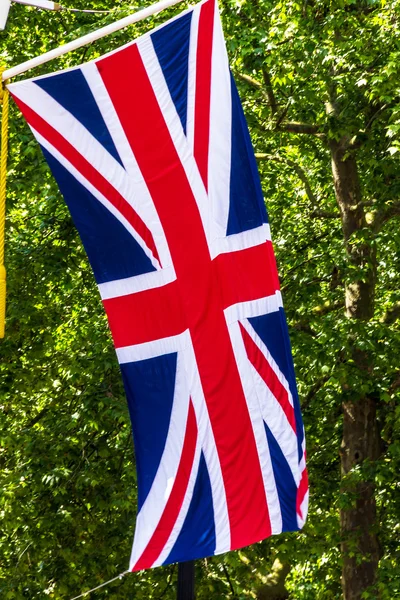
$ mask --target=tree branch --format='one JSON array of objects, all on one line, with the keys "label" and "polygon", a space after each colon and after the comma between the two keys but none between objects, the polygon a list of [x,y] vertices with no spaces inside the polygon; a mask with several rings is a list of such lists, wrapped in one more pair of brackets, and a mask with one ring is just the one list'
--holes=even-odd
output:
[{"label": "tree branch", "polygon": [[299,263],[292,267],[285,273],[281,275],[281,283],[283,284],[284,282],[292,272],[297,270],[306,264],[308,264],[313,261],[322,257],[328,253],[324,252],[323,253],[317,254],[314,255],[309,258],[305,259]]},{"label": "tree branch", "polygon": [[287,113],[290,106],[290,100],[289,100],[286,105],[284,109],[281,113],[282,114],[278,117],[275,127],[278,131],[281,124],[285,118]]},{"label": "tree branch", "polygon": [[264,67],[262,70],[265,87],[266,92],[271,110],[272,115],[275,115],[277,112],[277,104],[275,96],[272,85],[271,79],[268,70]]},{"label": "tree branch", "polygon": [[[323,316],[335,311],[346,308],[344,307],[344,300],[332,303],[328,303],[321,306],[317,306],[313,308],[311,312],[315,315],[319,316]],[[316,337],[317,333],[312,329],[309,323],[305,318],[299,321],[291,324],[291,326],[298,331],[302,331],[312,336],[312,337]]]},{"label": "tree branch", "polygon": [[308,323],[304,321],[300,321],[302,322],[298,322],[291,324],[291,327],[297,331],[299,331],[307,334],[311,336],[312,337],[317,337],[317,332],[313,330],[309,324],[310,323]]},{"label": "tree branch", "polygon": [[173,575],[175,570],[176,563],[175,563],[171,565],[171,566],[169,574],[167,578],[167,584],[160,596],[158,596],[158,600],[160,600],[165,597],[166,592],[167,592],[171,585],[173,579]]},{"label": "tree branch", "polygon": [[393,394],[400,386],[400,371],[398,371],[394,380],[391,384],[388,391],[389,391],[390,394]]},{"label": "tree branch", "polygon": [[310,201],[314,207],[318,207],[318,201],[312,190],[307,176],[303,168],[299,166],[296,162],[289,159],[273,155],[269,155],[265,153],[255,153],[255,158],[258,160],[270,160],[281,163],[286,164],[292,168],[296,173],[299,178],[303,184],[307,195]]},{"label": "tree branch", "polygon": [[[394,107],[399,101],[397,98],[397,100],[387,103],[380,105],[375,112],[370,115],[367,121],[364,129],[360,129],[356,135],[350,140],[348,145],[350,149],[359,149],[366,142],[368,138],[368,134],[372,127],[376,119],[379,118],[382,113],[388,109]],[[376,108],[375,106],[370,108]]]},{"label": "tree branch", "polygon": [[237,597],[231,581],[228,570],[225,564],[226,563],[222,563],[223,570],[228,583],[231,591],[231,595],[235,598]]},{"label": "tree branch", "polygon": [[268,97],[266,93],[263,89],[263,85],[258,81],[250,76],[246,74],[243,74],[239,72],[235,72],[235,76],[253,87],[261,91],[266,99],[268,99]]},{"label": "tree branch", "polygon": [[374,200],[366,200],[364,201],[358,202],[357,204],[349,206],[349,210],[355,212],[357,212],[360,208],[372,206],[376,205]]},{"label": "tree branch", "polygon": [[298,134],[304,134],[313,135],[321,139],[325,139],[325,134],[320,132],[320,128],[318,125],[300,122],[287,121],[281,123],[277,126],[277,130],[284,131],[291,133]]},{"label": "tree branch", "polygon": [[315,245],[320,241],[332,235],[332,231],[328,231],[316,236],[315,236],[307,241],[307,243],[300,246],[294,247],[294,249],[298,255],[302,253],[309,248]]},{"label": "tree branch", "polygon": [[340,214],[336,211],[331,212],[320,209],[318,205],[318,199],[314,194],[305,171],[295,162],[289,159],[263,153],[256,153],[255,156],[257,160],[272,160],[278,162],[284,163],[291,167],[296,173],[303,184],[307,195],[314,209],[312,211],[309,216],[312,218],[339,218]]},{"label": "tree branch", "polygon": [[324,386],[331,377],[331,374],[326,374],[313,385],[305,396],[301,403],[301,407],[303,412],[308,409],[310,404],[313,399],[317,394]]},{"label": "tree branch", "polygon": [[400,201],[396,201],[391,204],[385,208],[383,208],[376,213],[373,223],[373,229],[375,233],[379,232],[386,223],[393,218],[400,216]]},{"label": "tree branch", "polygon": [[312,313],[319,316],[323,316],[335,311],[346,308],[345,307],[344,298],[343,300],[337,301],[333,303],[328,302],[322,305],[317,306],[312,309]]},{"label": "tree branch", "polygon": [[398,302],[395,304],[385,312],[385,314],[381,317],[380,322],[385,324],[388,325],[393,324],[400,316],[400,302]]},{"label": "tree branch", "polygon": [[49,409],[48,407],[43,409],[24,427],[29,428],[33,427],[36,423],[37,423],[48,413]]},{"label": "tree branch", "polygon": [[[313,284],[326,282],[330,280],[330,276],[326,276],[324,277],[315,277],[310,280],[303,282],[302,285],[304,287],[308,285],[312,285]],[[298,285],[296,281],[291,280],[286,284],[281,286],[281,292],[282,292],[294,285]],[[283,277],[282,280],[283,282]]]},{"label": "tree branch", "polygon": [[340,214],[336,212],[332,212],[326,211],[319,209],[315,209],[309,216],[312,218],[325,218],[329,219],[334,218],[340,218]]},{"label": "tree branch", "polygon": [[380,114],[390,106],[390,103],[386,103],[379,107],[377,111],[373,114],[367,123],[365,127],[365,131],[368,131],[371,127],[373,123]]},{"label": "tree branch", "polygon": [[[282,114],[275,124],[275,130],[298,134],[306,134],[313,135],[322,139],[325,139],[325,134],[320,132],[320,127],[317,125],[307,123],[290,121],[283,121],[289,107],[286,107]],[[273,115],[277,114],[278,103],[274,93],[270,76],[267,70],[263,67],[263,77],[265,86],[265,90],[262,84],[250,76],[239,72],[235,72],[235,76],[255,88],[261,91],[265,99],[267,99]]]}]

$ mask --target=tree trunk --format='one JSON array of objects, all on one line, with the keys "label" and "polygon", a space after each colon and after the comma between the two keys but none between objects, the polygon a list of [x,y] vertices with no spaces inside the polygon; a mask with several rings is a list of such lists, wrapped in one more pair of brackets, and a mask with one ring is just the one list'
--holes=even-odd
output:
[{"label": "tree trunk", "polygon": [[[345,507],[341,509],[340,519],[342,544],[342,587],[345,600],[361,600],[363,592],[373,590],[376,583],[379,555],[373,476],[366,477],[365,468],[361,476],[352,470],[358,465],[368,465],[379,457],[380,439],[377,423],[375,400],[371,397],[361,395],[356,385],[346,382],[343,386],[343,436],[341,452],[342,484],[342,491]],[[346,313],[349,318],[366,321],[372,318],[374,313],[374,296],[376,280],[376,255],[374,245],[365,240],[357,239],[357,233],[367,227],[364,210],[361,204],[361,192],[355,156],[349,148],[346,140],[331,143],[332,171],[337,202],[340,209],[344,239],[349,263],[354,269],[356,277],[347,283],[345,293]],[[351,357],[360,377],[369,379],[372,365],[366,352],[354,348]],[[376,599],[378,594],[374,591]]]},{"label": "tree trunk", "polygon": [[[380,552],[378,539],[376,531],[376,506],[373,481],[369,480],[359,481],[357,477],[345,479],[351,469],[367,460],[372,462],[379,457],[379,435],[377,427],[375,401],[369,397],[354,401],[350,400],[343,403],[344,418],[341,457],[343,483],[342,492],[347,495],[351,503],[351,508],[341,509],[342,557],[343,561],[342,576],[343,593],[345,600],[360,600],[364,591],[374,589]],[[375,591],[374,598],[378,597]]]},{"label": "tree trunk", "polygon": [[365,320],[372,319],[374,312],[374,298],[376,279],[376,257],[374,247],[367,243],[357,243],[357,240],[350,238],[357,232],[367,227],[364,210],[361,204],[362,199],[356,160],[344,141],[340,143],[331,142],[332,170],[336,199],[340,210],[344,239],[349,262],[357,269],[358,278],[346,286],[346,312],[348,317]]},{"label": "tree trunk", "polygon": [[266,583],[257,590],[257,600],[286,600],[289,598],[289,594],[285,586],[285,581],[287,576],[290,571],[290,565],[285,562],[281,562],[279,558],[276,558],[272,566],[271,573],[268,575]]}]

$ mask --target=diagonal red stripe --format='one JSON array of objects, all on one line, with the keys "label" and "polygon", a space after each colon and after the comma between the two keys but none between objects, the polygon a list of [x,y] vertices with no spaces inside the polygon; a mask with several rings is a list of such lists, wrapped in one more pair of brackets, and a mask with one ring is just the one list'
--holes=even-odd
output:
[{"label": "diagonal red stripe", "polygon": [[308,482],[308,476],[307,469],[305,468],[302,473],[302,474],[299,486],[297,493],[296,506],[296,510],[300,517],[303,518],[302,512],[301,509],[301,505],[304,499],[309,487]]},{"label": "diagonal red stripe", "polygon": [[157,559],[168,540],[181,509],[188,485],[193,464],[197,439],[197,425],[192,401],[190,399],[187,424],[182,452],[180,462],[171,492],[158,525],[146,548],[132,569],[134,571],[150,568]]},{"label": "diagonal red stripe", "polygon": [[290,425],[296,434],[296,425],[294,409],[289,400],[288,392],[282,384],[262,352],[241,323],[240,327],[246,350],[248,358],[269,388],[283,410]]},{"label": "diagonal red stripe", "polygon": [[49,142],[114,206],[125,218],[140,236],[152,253],[159,263],[160,261],[158,254],[151,232],[133,208],[113,186],[110,182],[101,175],[63,136],[41,117],[21,100],[13,95],[15,101],[24,115],[28,123],[37,131]]}]

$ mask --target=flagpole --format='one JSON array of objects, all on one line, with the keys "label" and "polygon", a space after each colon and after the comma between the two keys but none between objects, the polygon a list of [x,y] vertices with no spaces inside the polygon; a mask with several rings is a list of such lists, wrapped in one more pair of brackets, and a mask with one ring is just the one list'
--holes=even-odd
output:
[{"label": "flagpole", "polygon": [[178,3],[183,0],[162,0],[150,6],[99,29],[76,39],[61,46],[9,69],[2,72],[2,80],[4,81],[65,54],[76,49],[93,42],[105,36],[115,32],[127,26],[144,19]]},{"label": "flagpole", "polygon": [[177,600],[194,600],[195,598],[194,587],[195,579],[194,560],[190,561],[184,562],[178,564],[178,579]]}]

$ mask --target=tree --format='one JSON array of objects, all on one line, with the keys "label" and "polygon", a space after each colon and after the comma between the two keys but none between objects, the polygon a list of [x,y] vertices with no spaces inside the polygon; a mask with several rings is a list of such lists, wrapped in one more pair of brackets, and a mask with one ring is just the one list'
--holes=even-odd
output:
[{"label": "tree", "polygon": [[[228,49],[256,149],[270,219],[290,329],[308,442],[312,497],[309,523],[302,533],[282,535],[235,553],[198,562],[198,599],[254,597],[270,584],[275,559],[292,566],[284,585],[296,600],[340,598],[340,563],[345,600],[364,598],[394,599],[400,590],[397,568],[400,506],[397,484],[400,456],[399,372],[394,358],[400,349],[398,324],[400,237],[395,217],[399,214],[399,107],[397,97],[399,61],[399,2],[297,1],[245,3],[223,0],[221,8]],[[37,146],[15,107],[11,115],[6,262],[8,274],[7,338],[1,343],[0,442],[2,532],[0,536],[0,591],[3,598],[69,598],[125,570],[133,529],[136,495],[129,420],[112,345],[87,261],[69,216]],[[8,65],[15,64],[130,12],[132,7],[120,3],[106,16],[43,12],[14,4],[0,45]],[[173,598],[176,572],[172,566],[125,578],[103,591],[110,598]],[[29,76],[77,64],[119,46],[170,16],[176,9],[118,33],[32,72]],[[109,1],[90,3],[92,8],[108,8]],[[81,0],[77,7],[89,7]]]},{"label": "tree", "polygon": [[[380,550],[374,490],[374,464],[381,455],[383,445],[379,429],[377,406],[382,395],[389,393],[398,374],[389,361],[385,374],[386,388],[377,379],[377,341],[383,335],[391,335],[383,326],[393,325],[398,313],[398,305],[389,301],[389,311],[385,312],[388,291],[380,279],[386,279],[379,266],[387,260],[388,236],[394,235],[391,220],[399,215],[397,140],[398,98],[394,83],[399,49],[398,4],[379,2],[337,2],[273,3],[261,2],[257,9],[243,7],[238,11],[245,33],[234,48],[235,69],[240,79],[252,89],[250,116],[260,150],[259,159],[275,163],[298,178],[308,205],[300,218],[323,219],[338,219],[329,229],[337,232],[339,222],[343,239],[342,257],[330,266],[331,272],[325,288],[325,305],[314,309],[321,317],[344,308],[346,319],[339,318],[342,343],[331,372],[339,381],[343,418],[343,428],[341,452],[342,497],[349,501],[341,507],[342,584],[345,600],[353,600],[377,593],[376,582]],[[329,379],[322,377],[321,386]]]}]

